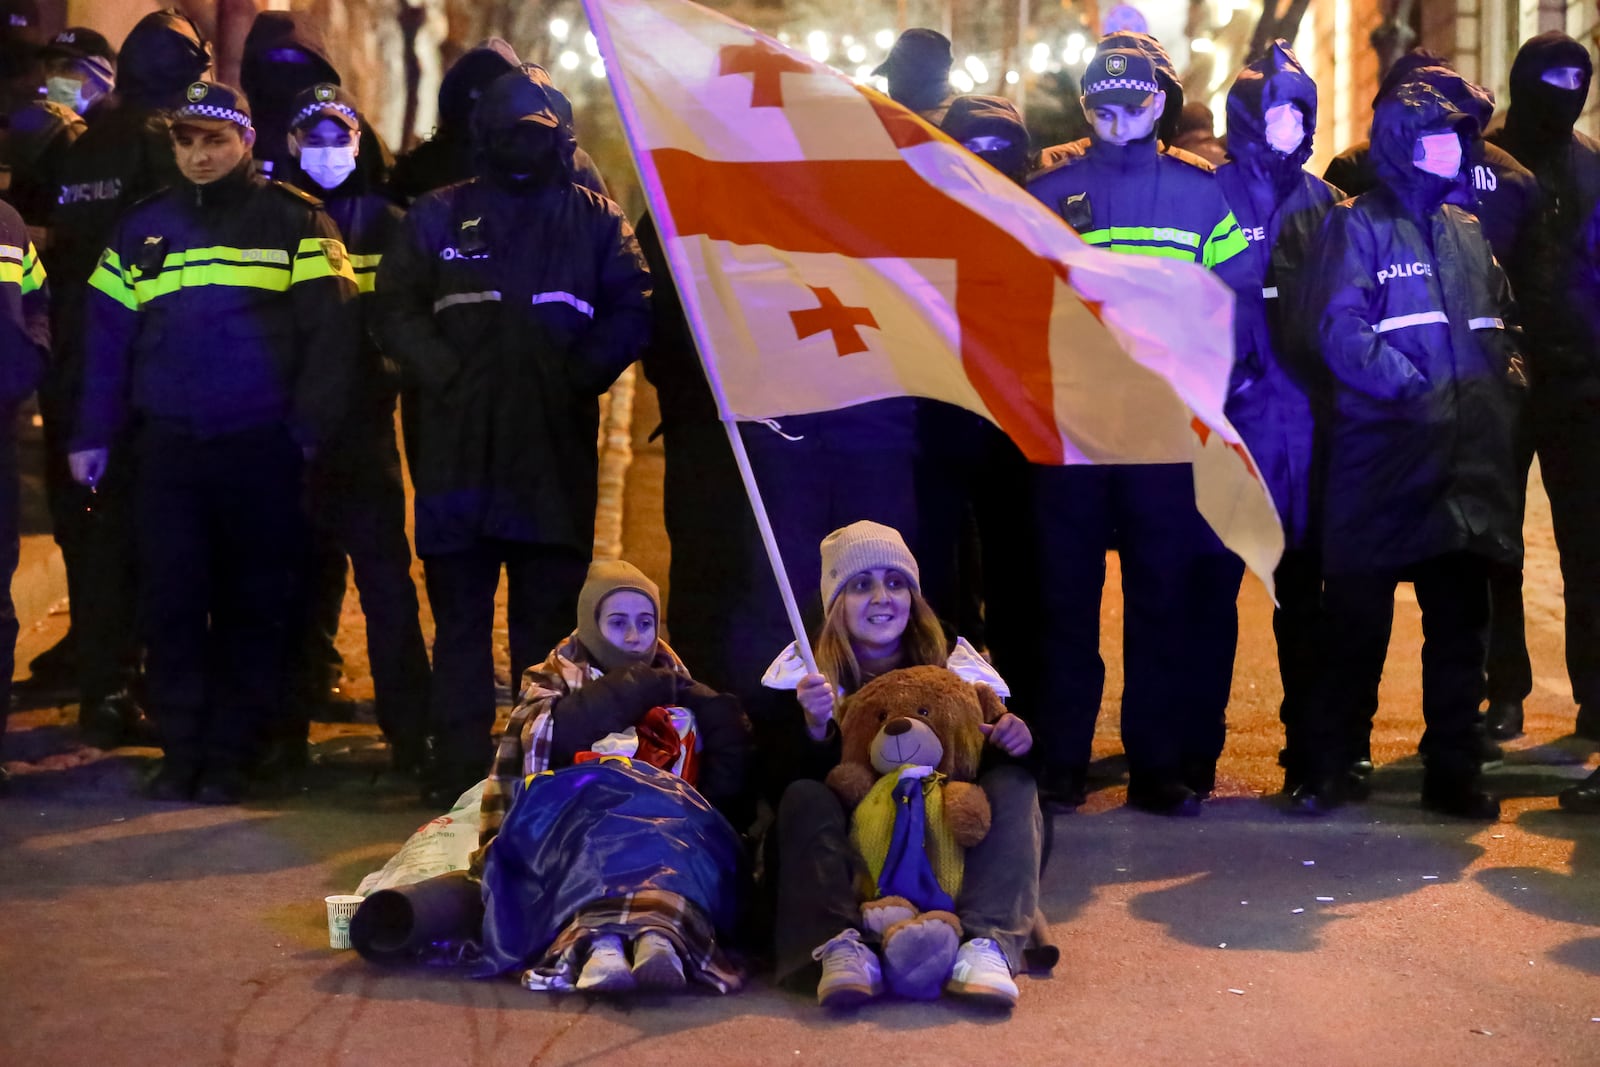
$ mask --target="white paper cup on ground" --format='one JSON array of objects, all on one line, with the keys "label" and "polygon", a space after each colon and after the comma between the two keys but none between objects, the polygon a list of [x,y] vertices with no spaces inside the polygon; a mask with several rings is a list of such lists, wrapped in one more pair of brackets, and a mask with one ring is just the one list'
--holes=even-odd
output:
[{"label": "white paper cup on ground", "polygon": [[325,898],[328,922],[330,947],[336,949],[348,949],[352,947],[350,939],[350,924],[353,916],[364,898],[356,895],[332,895]]}]

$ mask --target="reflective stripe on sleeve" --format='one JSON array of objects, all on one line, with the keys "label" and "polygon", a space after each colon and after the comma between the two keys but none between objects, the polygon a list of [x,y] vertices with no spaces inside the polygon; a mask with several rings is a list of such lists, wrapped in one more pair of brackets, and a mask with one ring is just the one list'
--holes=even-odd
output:
[{"label": "reflective stripe on sleeve", "polygon": [[42,288],[46,281],[46,271],[31,241],[23,258],[23,276],[21,284],[21,290],[24,295],[36,292]]},{"label": "reflective stripe on sleeve", "polygon": [[132,287],[128,285],[121,267],[119,258],[114,251],[107,249],[103,254],[99,263],[88,282],[90,288],[97,290],[131,310],[139,310],[140,302]]},{"label": "reflective stripe on sleeve", "polygon": [[1478,317],[1470,319],[1468,324],[1470,328],[1474,330],[1489,329],[1504,329],[1505,325],[1502,319],[1494,317]]},{"label": "reflective stripe on sleeve", "polygon": [[1206,267],[1211,268],[1230,259],[1246,250],[1249,244],[1233,213],[1229,211],[1213,230],[1203,247],[1202,262]]},{"label": "reflective stripe on sleeve", "polygon": [[534,305],[549,303],[564,303],[573,307],[591,319],[594,319],[594,308],[588,303],[570,293],[562,291],[554,291],[533,294],[530,302]]},{"label": "reflective stripe on sleeve", "polygon": [[349,258],[359,292],[368,293],[375,291],[376,272],[380,264],[382,257],[381,253],[364,255],[348,253]]},{"label": "reflective stripe on sleeve", "polygon": [[1264,287],[1262,290],[1262,296],[1267,299],[1275,299],[1279,297],[1279,291],[1277,287]]},{"label": "reflective stripe on sleeve", "polygon": [[499,302],[502,298],[501,291],[483,291],[478,292],[451,294],[436,301],[432,307],[435,314],[449,307],[460,305],[476,304],[486,302]]},{"label": "reflective stripe on sleeve", "polygon": [[1448,324],[1449,320],[1445,313],[1441,311],[1430,311],[1404,315],[1383,319],[1374,326],[1375,333],[1381,334],[1404,328],[1429,324]]},{"label": "reflective stripe on sleeve", "polygon": [[292,280],[292,285],[328,277],[343,277],[354,285],[356,281],[350,258],[342,242],[333,238],[313,238],[301,239],[294,258]]}]

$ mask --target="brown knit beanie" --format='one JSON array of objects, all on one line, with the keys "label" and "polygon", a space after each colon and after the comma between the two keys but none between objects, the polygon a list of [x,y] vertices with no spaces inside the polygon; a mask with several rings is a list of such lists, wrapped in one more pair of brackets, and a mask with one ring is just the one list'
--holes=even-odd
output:
[{"label": "brown knit beanie", "polygon": [[662,621],[659,587],[633,565],[623,560],[607,561],[598,560],[591,563],[585,583],[579,594],[577,632],[580,642],[603,669],[611,670],[631,662],[650,664],[659,645],[659,636],[646,655],[629,654],[606,639],[599,621],[599,614],[605,600],[612,593],[624,590],[640,593],[650,600],[655,609],[658,634]]},{"label": "brown knit beanie", "polygon": [[901,571],[909,578],[914,589],[920,589],[920,578],[917,563],[899,532],[892,528],[872,521],[862,520],[830,533],[821,543],[821,589],[824,611],[829,609],[848,581],[855,575],[874,568],[891,568]]}]

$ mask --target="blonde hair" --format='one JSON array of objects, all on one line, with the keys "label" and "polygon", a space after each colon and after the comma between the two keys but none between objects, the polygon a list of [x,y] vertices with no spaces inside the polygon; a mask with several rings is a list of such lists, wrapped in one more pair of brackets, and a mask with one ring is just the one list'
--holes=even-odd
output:
[{"label": "blonde hair", "polygon": [[[833,601],[816,642],[815,654],[818,670],[841,696],[854,692],[864,684],[859,663],[850,638],[842,595]],[[926,666],[945,666],[949,656],[949,647],[941,624],[936,614],[917,589],[912,588],[910,620],[900,639],[901,667]]]}]

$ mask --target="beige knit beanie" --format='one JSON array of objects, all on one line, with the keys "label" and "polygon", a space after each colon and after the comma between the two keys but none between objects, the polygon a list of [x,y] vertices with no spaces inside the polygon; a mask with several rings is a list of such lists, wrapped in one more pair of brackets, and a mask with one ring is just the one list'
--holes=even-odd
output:
[{"label": "beige knit beanie", "polygon": [[599,611],[606,597],[620,590],[630,590],[646,596],[655,607],[658,633],[662,622],[659,587],[631,563],[620,560],[610,561],[598,560],[591,563],[584,586],[579,594],[577,628],[579,640],[604,670],[610,670],[629,662],[651,662],[658,646],[652,646],[648,657],[631,656],[605,638],[599,623]]},{"label": "beige knit beanie", "polygon": [[892,528],[872,521],[862,520],[832,532],[821,542],[821,593],[825,612],[829,609],[847,582],[855,575],[874,568],[893,568],[906,574],[915,589],[920,589],[920,578],[917,563],[899,532]]}]

